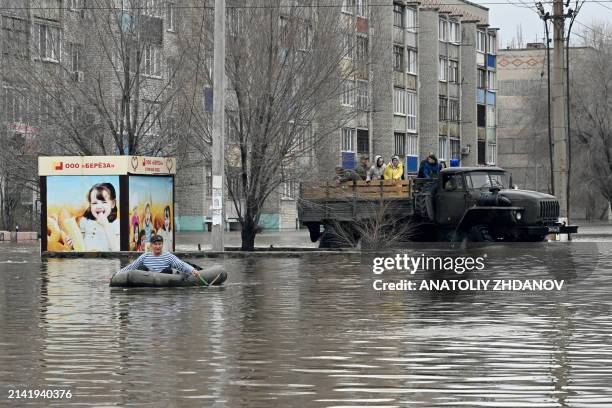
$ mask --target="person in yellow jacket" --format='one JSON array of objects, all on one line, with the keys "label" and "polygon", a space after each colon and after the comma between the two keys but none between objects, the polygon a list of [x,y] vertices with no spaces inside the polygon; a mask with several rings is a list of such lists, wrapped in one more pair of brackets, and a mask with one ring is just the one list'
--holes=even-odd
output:
[{"label": "person in yellow jacket", "polygon": [[404,178],[403,173],[403,166],[398,157],[399,156],[393,156],[391,162],[387,166],[384,172],[384,180],[399,180]]}]

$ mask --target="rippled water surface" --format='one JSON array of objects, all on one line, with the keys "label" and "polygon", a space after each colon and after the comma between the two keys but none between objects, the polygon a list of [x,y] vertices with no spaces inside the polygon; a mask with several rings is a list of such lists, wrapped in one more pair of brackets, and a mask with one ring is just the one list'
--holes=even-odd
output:
[{"label": "rippled water surface", "polygon": [[[366,261],[356,255],[310,255],[304,258],[196,260],[204,266],[223,263],[231,276],[223,287],[208,288],[112,290],[107,286],[110,275],[121,266],[119,260],[85,259],[40,261],[34,246],[2,244],[0,253],[0,406],[42,405],[236,407],[612,407],[612,244],[559,244],[524,247],[496,247],[487,249],[487,268],[477,279],[564,279],[563,291],[547,292],[377,292],[371,287],[375,277]],[[71,389],[71,400],[8,400],[9,389]],[[383,279],[402,278],[383,274]]]}]

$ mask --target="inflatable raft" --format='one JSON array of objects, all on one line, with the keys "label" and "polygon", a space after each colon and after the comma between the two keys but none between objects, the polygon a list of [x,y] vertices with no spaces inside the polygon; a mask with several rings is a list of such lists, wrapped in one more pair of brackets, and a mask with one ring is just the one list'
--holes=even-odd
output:
[{"label": "inflatable raft", "polygon": [[205,271],[199,269],[200,279],[196,278],[191,275],[187,275],[176,270],[171,274],[138,270],[120,271],[113,275],[110,282],[110,287],[182,287],[219,285],[226,281],[227,277],[227,273],[220,267],[212,268]]}]

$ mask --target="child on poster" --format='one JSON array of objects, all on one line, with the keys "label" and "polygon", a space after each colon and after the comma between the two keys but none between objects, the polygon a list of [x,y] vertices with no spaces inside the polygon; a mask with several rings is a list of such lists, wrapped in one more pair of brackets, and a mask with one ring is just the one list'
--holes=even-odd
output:
[{"label": "child on poster", "polygon": [[144,222],[142,229],[144,230],[145,234],[145,243],[149,243],[151,237],[154,232],[154,230],[152,220],[151,208],[150,203],[147,203],[145,207]]},{"label": "child on poster", "polygon": [[164,222],[163,227],[158,230],[157,234],[163,237],[163,251],[172,251],[172,237],[171,216],[170,207],[166,206],[164,209]]},{"label": "child on poster", "polygon": [[110,183],[99,183],[92,186],[87,195],[87,199],[89,204],[79,223],[86,251],[120,251],[120,227],[117,218],[118,209],[116,203],[116,194],[114,186]]}]

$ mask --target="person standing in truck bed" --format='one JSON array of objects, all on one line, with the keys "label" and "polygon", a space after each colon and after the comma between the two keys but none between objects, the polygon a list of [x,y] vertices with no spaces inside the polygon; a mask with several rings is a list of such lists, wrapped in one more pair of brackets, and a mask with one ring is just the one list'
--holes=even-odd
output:
[{"label": "person standing in truck bed", "polygon": [[384,180],[397,180],[404,179],[403,170],[403,166],[400,161],[398,156],[393,156],[392,160],[387,166],[384,172]]},{"label": "person standing in truck bed", "polygon": [[384,163],[384,159],[378,154],[375,158],[374,163],[369,170],[366,179],[367,182],[379,180],[383,179],[384,174],[386,167]]}]

